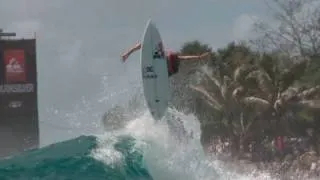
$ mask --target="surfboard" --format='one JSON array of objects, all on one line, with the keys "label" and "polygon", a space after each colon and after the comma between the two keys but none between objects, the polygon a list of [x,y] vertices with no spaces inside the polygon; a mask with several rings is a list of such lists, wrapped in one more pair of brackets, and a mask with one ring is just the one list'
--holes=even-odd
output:
[{"label": "surfboard", "polygon": [[160,120],[164,116],[166,112],[168,107],[169,97],[169,80],[167,66],[167,62],[165,57],[165,53],[162,39],[158,30],[154,23],[149,19],[145,28],[141,43],[141,54],[140,58],[141,62],[141,68],[143,88],[145,99],[148,107],[151,114],[155,120]]}]

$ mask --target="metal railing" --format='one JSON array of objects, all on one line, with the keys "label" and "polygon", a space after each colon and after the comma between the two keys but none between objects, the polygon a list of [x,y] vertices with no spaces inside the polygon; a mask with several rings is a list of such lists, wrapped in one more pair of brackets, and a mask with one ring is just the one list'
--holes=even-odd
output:
[{"label": "metal railing", "polygon": [[16,33],[12,32],[3,32],[3,29],[0,28],[0,39],[2,39],[4,37],[12,37],[16,36]]}]

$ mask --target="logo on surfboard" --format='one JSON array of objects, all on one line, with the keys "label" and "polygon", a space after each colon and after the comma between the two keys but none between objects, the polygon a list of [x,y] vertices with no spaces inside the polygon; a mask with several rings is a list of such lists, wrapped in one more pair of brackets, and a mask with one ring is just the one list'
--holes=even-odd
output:
[{"label": "logo on surfboard", "polygon": [[160,42],[156,45],[153,55],[153,59],[161,59],[165,57],[165,55],[163,47],[163,43],[161,42]]},{"label": "logo on surfboard", "polygon": [[154,72],[154,70],[153,66],[146,66],[145,68],[144,66],[144,71],[145,73]]},{"label": "logo on surfboard", "polygon": [[156,73],[155,75],[154,67],[152,66],[145,66],[143,69],[143,78],[150,79],[158,78],[157,77]]}]

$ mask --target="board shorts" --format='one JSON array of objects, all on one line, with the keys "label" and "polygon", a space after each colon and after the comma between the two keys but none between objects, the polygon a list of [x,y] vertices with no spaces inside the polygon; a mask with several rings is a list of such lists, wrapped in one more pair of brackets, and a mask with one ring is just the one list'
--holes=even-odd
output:
[{"label": "board shorts", "polygon": [[167,52],[166,60],[167,58],[168,73],[169,77],[177,73],[178,73],[179,69],[180,62],[178,58],[178,54],[176,53],[169,52],[168,54]]}]

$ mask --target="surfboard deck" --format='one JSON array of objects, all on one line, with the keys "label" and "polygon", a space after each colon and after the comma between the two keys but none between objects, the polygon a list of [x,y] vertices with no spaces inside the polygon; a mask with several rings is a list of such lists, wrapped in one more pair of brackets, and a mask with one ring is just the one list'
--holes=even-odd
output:
[{"label": "surfboard deck", "polygon": [[159,120],[163,117],[167,110],[168,106],[170,92],[169,85],[169,80],[167,66],[163,44],[160,34],[154,23],[150,19],[147,24],[142,38],[141,45],[141,58],[140,56],[141,63],[141,67],[142,79],[144,94],[146,102],[151,114],[155,120]]}]

